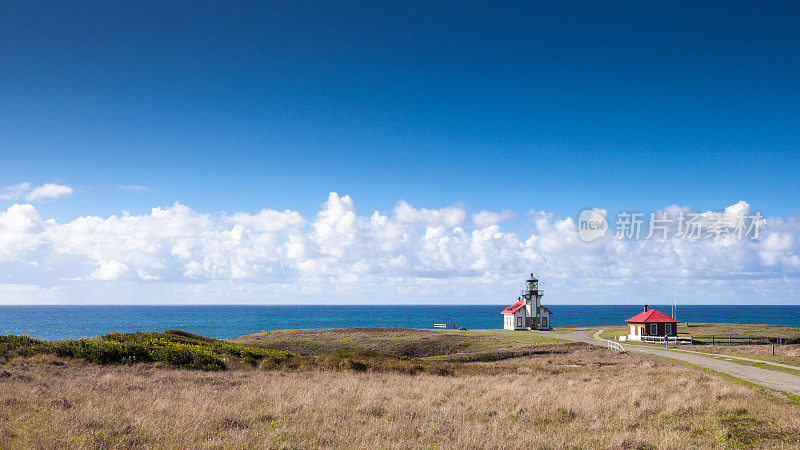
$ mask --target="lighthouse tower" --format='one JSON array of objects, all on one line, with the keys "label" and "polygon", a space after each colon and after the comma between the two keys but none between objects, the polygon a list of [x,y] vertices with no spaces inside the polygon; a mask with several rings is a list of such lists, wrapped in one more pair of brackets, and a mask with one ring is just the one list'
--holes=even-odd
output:
[{"label": "lighthouse tower", "polygon": [[526,313],[527,319],[526,328],[536,330],[549,328],[549,323],[542,324],[542,316],[541,299],[544,294],[544,292],[538,288],[538,279],[531,273],[529,278],[526,281],[526,288],[520,293],[525,302]]},{"label": "lighthouse tower", "polygon": [[551,329],[550,317],[553,313],[547,308],[541,304],[541,299],[544,294],[544,292],[538,288],[538,280],[531,274],[526,281],[525,289],[521,291],[520,296],[517,301],[503,310],[504,324],[503,328],[507,330],[547,330]]}]

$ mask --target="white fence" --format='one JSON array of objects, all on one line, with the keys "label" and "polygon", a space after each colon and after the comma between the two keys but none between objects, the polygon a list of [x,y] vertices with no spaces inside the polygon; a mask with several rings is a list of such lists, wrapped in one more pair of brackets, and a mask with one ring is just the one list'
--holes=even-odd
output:
[{"label": "white fence", "polygon": [[622,345],[617,342],[612,341],[608,339],[608,348],[612,350],[616,351],[619,353],[626,353],[626,351]]},{"label": "white fence", "polygon": [[[671,343],[687,343],[692,344],[692,336],[684,337],[668,336],[667,341]],[[664,344],[664,336],[641,336],[641,341],[651,343],[659,343]]]}]

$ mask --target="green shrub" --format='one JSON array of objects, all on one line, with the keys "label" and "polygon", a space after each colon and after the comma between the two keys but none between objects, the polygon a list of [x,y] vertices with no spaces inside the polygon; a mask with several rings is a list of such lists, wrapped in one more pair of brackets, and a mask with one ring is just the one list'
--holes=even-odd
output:
[{"label": "green shrub", "polygon": [[261,360],[269,359],[274,365],[294,356],[291,352],[242,346],[177,330],[169,330],[163,333],[152,332],[116,333],[107,334],[97,338],[87,338],[65,341],[47,341],[12,335],[0,336],[0,357],[27,356],[43,353],[54,354],[58,356],[79,358],[98,364],[130,364],[138,362],[162,362],[174,367],[204,370],[225,370],[227,366],[220,356],[227,356],[240,359],[254,366],[259,364]]},{"label": "green shrub", "polygon": [[54,343],[35,339],[25,336],[10,335],[0,336],[0,357],[8,358],[18,356],[27,357],[43,353],[53,353],[55,347]]}]

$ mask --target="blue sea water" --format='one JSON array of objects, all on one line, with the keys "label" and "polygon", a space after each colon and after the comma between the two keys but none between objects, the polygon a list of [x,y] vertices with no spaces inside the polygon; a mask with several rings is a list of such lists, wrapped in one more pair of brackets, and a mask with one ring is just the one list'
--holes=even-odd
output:
[{"label": "blue sea water", "polygon": [[[67,339],[96,336],[112,332],[119,332],[179,329],[221,339],[229,339],[266,330],[289,329],[366,327],[391,327],[432,328],[434,323],[456,324],[471,329],[490,329],[503,327],[500,311],[507,305],[358,305],[336,306],[326,305],[264,306],[217,306],[0,306],[0,334],[21,334],[44,339]],[[783,306],[771,305],[738,305],[734,306],[680,305],[677,319],[686,322],[762,323],[800,326],[800,305]],[[581,326],[622,325],[624,320],[642,311],[640,305],[547,305],[553,311],[552,326],[574,325]],[[669,315],[670,306],[652,306]]]}]

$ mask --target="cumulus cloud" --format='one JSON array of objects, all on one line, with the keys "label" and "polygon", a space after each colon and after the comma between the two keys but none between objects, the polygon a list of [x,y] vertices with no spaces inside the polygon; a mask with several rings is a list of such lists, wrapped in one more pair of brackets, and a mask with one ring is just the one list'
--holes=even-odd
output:
[{"label": "cumulus cloud", "polygon": [[305,219],[296,211],[287,210],[281,211],[263,209],[254,215],[245,213],[237,213],[225,220],[229,223],[237,224],[254,231],[276,233],[291,228],[299,227],[305,225]]},{"label": "cumulus cloud", "polygon": [[425,208],[417,209],[408,203],[402,200],[394,207],[394,214],[395,218],[398,222],[417,225],[442,224],[451,227],[459,225],[466,219],[466,212],[463,208],[454,205],[441,209],[427,209]]},{"label": "cumulus cloud", "polygon": [[484,228],[489,226],[498,224],[517,216],[513,211],[504,210],[500,212],[485,211],[485,210],[472,215],[472,220],[475,225],[480,228]]},{"label": "cumulus cloud", "polygon": [[43,244],[43,233],[45,229],[45,225],[34,206],[27,204],[14,204],[5,211],[0,213],[0,262],[8,262],[12,263],[25,261],[38,248]]},{"label": "cumulus cloud", "polygon": [[[298,211],[263,209],[254,213],[241,212],[231,215],[202,214],[183,204],[154,208],[146,215],[83,216],[64,223],[42,218],[32,204],[15,204],[0,214],[0,291],[4,285],[57,286],[98,281],[147,285],[209,286],[217,282],[249,287],[264,295],[262,289],[282,289],[296,293],[357,295],[367,292],[380,293],[383,299],[390,290],[399,301],[409,294],[445,302],[455,299],[507,302],[506,296],[497,294],[497,288],[512,291],[522,275],[534,270],[561,301],[637,302],[647,295],[671,295],[674,285],[692,286],[698,296],[704,287],[716,285],[715,296],[738,295],[746,288],[761,295],[790,295],[800,289],[800,218],[765,218],[760,239],[688,240],[677,239],[619,240],[610,235],[587,244],[578,238],[576,223],[571,217],[560,218],[544,211],[529,211],[527,231],[506,232],[499,225],[514,213],[482,211],[469,216],[465,208],[457,204],[440,209],[420,209],[400,200],[389,215],[376,211],[360,214],[352,197],[331,192],[314,217],[306,219]],[[750,206],[742,201],[723,210],[732,213],[750,213]],[[672,205],[659,212],[674,216],[688,208]]]},{"label": "cumulus cloud", "polygon": [[91,279],[98,280],[112,281],[121,279],[129,270],[128,266],[116,260],[110,260],[100,263],[98,268],[94,271],[90,277]]},{"label": "cumulus cloud", "polygon": [[46,199],[53,199],[65,196],[70,195],[74,192],[72,188],[68,186],[49,183],[36,187],[32,187],[31,183],[26,182],[4,187],[0,191],[0,199],[9,200],[18,200],[23,199],[29,202],[34,202]]}]

